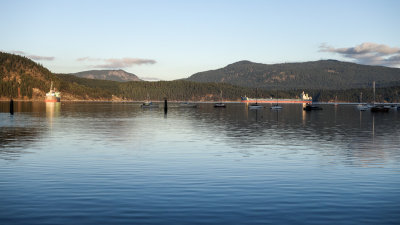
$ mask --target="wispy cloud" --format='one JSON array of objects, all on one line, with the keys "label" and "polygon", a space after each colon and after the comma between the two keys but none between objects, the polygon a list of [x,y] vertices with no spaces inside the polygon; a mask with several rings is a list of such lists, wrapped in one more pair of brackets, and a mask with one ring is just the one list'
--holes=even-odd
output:
[{"label": "wispy cloud", "polygon": [[150,64],[155,64],[156,62],[155,60],[149,59],[129,58],[114,58],[104,59],[100,58],[82,57],[83,58],[78,58],[77,61],[89,61],[94,62],[92,61],[102,62],[91,67],[98,68],[105,68],[112,69],[125,68],[130,67],[135,65]]},{"label": "wispy cloud", "polygon": [[52,56],[42,56],[29,54],[23,51],[12,51],[9,53],[16,54],[26,56],[28,58],[33,59],[31,60],[46,61],[52,61],[56,58]]},{"label": "wispy cloud", "polygon": [[396,47],[391,47],[386,45],[373,43],[363,43],[359,45],[353,47],[343,48],[335,48],[324,43],[325,44],[321,44],[320,49],[321,52],[328,52],[340,54],[342,56],[353,60],[358,63],[372,65],[395,66],[400,66],[400,48]]}]

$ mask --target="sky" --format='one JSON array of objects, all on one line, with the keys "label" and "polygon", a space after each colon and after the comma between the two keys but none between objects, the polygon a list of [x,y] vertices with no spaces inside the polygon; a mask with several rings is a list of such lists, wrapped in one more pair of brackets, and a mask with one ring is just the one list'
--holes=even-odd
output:
[{"label": "sky", "polygon": [[242,60],[268,64],[312,61],[324,59],[334,59],[362,64],[400,67],[400,1],[378,0],[373,1],[363,0],[317,0],[313,1],[259,0],[184,0],[180,1],[172,0],[121,1],[117,0],[101,1],[72,0],[62,1],[0,0],[0,51],[26,56],[39,63],[56,73],[70,73],[98,69],[121,69],[135,74],[141,78],[168,80],[186,78],[198,72],[225,67],[229,64]]}]

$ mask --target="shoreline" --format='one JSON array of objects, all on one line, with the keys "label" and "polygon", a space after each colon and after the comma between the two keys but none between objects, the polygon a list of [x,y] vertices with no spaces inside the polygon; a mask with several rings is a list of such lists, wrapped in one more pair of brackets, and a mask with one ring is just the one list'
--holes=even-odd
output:
[{"label": "shoreline", "polygon": [[[63,100],[59,103],[94,103],[142,103],[146,100],[131,101],[115,100],[114,100]],[[374,103],[370,103],[362,102],[364,103],[356,102],[315,102],[312,104],[331,105],[351,105],[368,104],[372,104]],[[207,103],[211,104],[221,102],[219,101],[186,101],[172,100],[167,101],[170,103],[186,103],[184,102],[193,103]],[[13,99],[14,102],[40,102],[47,103],[43,101],[45,100],[33,100],[17,99]],[[395,102],[391,103],[385,102],[377,102],[374,104],[379,105],[393,105],[400,106],[400,102]],[[236,101],[221,101],[224,103],[234,103],[251,104],[247,102]],[[306,103],[278,103],[283,105],[290,104],[297,104],[301,105]],[[10,99],[0,99],[0,102],[10,102]],[[155,100],[157,101],[152,101],[150,102],[159,103],[164,103],[164,101]],[[275,104],[273,103],[260,103],[258,104],[264,105]],[[56,103],[58,102],[53,102]]]}]

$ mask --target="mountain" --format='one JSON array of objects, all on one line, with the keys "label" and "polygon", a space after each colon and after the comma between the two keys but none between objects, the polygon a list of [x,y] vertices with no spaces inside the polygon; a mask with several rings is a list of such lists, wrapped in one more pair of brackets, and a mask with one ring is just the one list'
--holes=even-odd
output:
[{"label": "mountain", "polygon": [[[43,101],[45,95],[49,90],[52,81],[55,88],[61,92],[62,101],[69,100],[74,100],[127,101],[144,101],[149,95],[152,101],[161,101],[165,98],[178,101],[218,101],[222,90],[224,100],[236,101],[240,100],[240,96],[244,96],[273,97],[277,95],[281,98],[295,98],[304,90],[295,88],[289,90],[259,89],[242,87],[224,83],[202,83],[184,80],[148,82],[144,81],[126,82],[120,82],[105,80],[81,78],[68,74],[54,74],[46,68],[30,59],[22,56],[0,52],[0,100],[8,100],[11,98],[18,100],[26,100]],[[363,95],[364,102],[371,102],[373,98],[371,87],[366,88],[352,89],[342,90],[331,90],[319,88],[306,90],[311,96],[320,95],[320,101],[331,101],[337,99],[338,101],[357,102],[361,91]],[[400,85],[394,86],[395,82],[393,82],[391,87],[379,88],[376,89],[376,101],[400,102]],[[242,62],[248,64],[251,62]]]},{"label": "mountain", "polygon": [[140,80],[135,74],[129,73],[123,70],[89,70],[91,71],[86,71],[70,74],[81,78],[108,80],[121,82],[136,81],[140,81]]},{"label": "mountain", "polygon": [[299,63],[267,64],[255,63],[248,61],[240,61],[229,65],[220,69],[201,72],[192,75],[186,80],[200,82],[208,82],[227,83],[240,86],[287,90],[294,89],[324,89],[326,90],[371,87],[371,82],[376,81],[377,86],[392,86],[400,84],[400,69],[380,66],[371,66],[345,62],[334,60],[322,60]]}]

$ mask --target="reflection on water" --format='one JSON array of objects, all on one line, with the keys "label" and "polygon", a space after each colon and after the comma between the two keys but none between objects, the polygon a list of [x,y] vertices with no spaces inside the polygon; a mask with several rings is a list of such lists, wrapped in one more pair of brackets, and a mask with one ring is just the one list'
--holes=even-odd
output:
[{"label": "reflection on water", "polygon": [[307,112],[303,110],[301,105],[283,105],[283,110],[277,111],[270,110],[268,103],[263,110],[249,110],[246,104],[228,104],[226,109],[215,109],[212,104],[200,104],[198,108],[180,108],[171,103],[167,115],[162,108],[143,111],[136,103],[39,103],[17,102],[14,116],[9,115],[8,103],[0,103],[0,199],[0,220],[6,224],[66,224],[89,223],[126,224],[138,223],[167,224],[209,223],[222,224],[283,224],[337,224],[397,224],[400,220],[400,150],[400,113],[394,110],[384,115],[358,111],[354,106],[332,105],[323,105],[323,110]]}]

